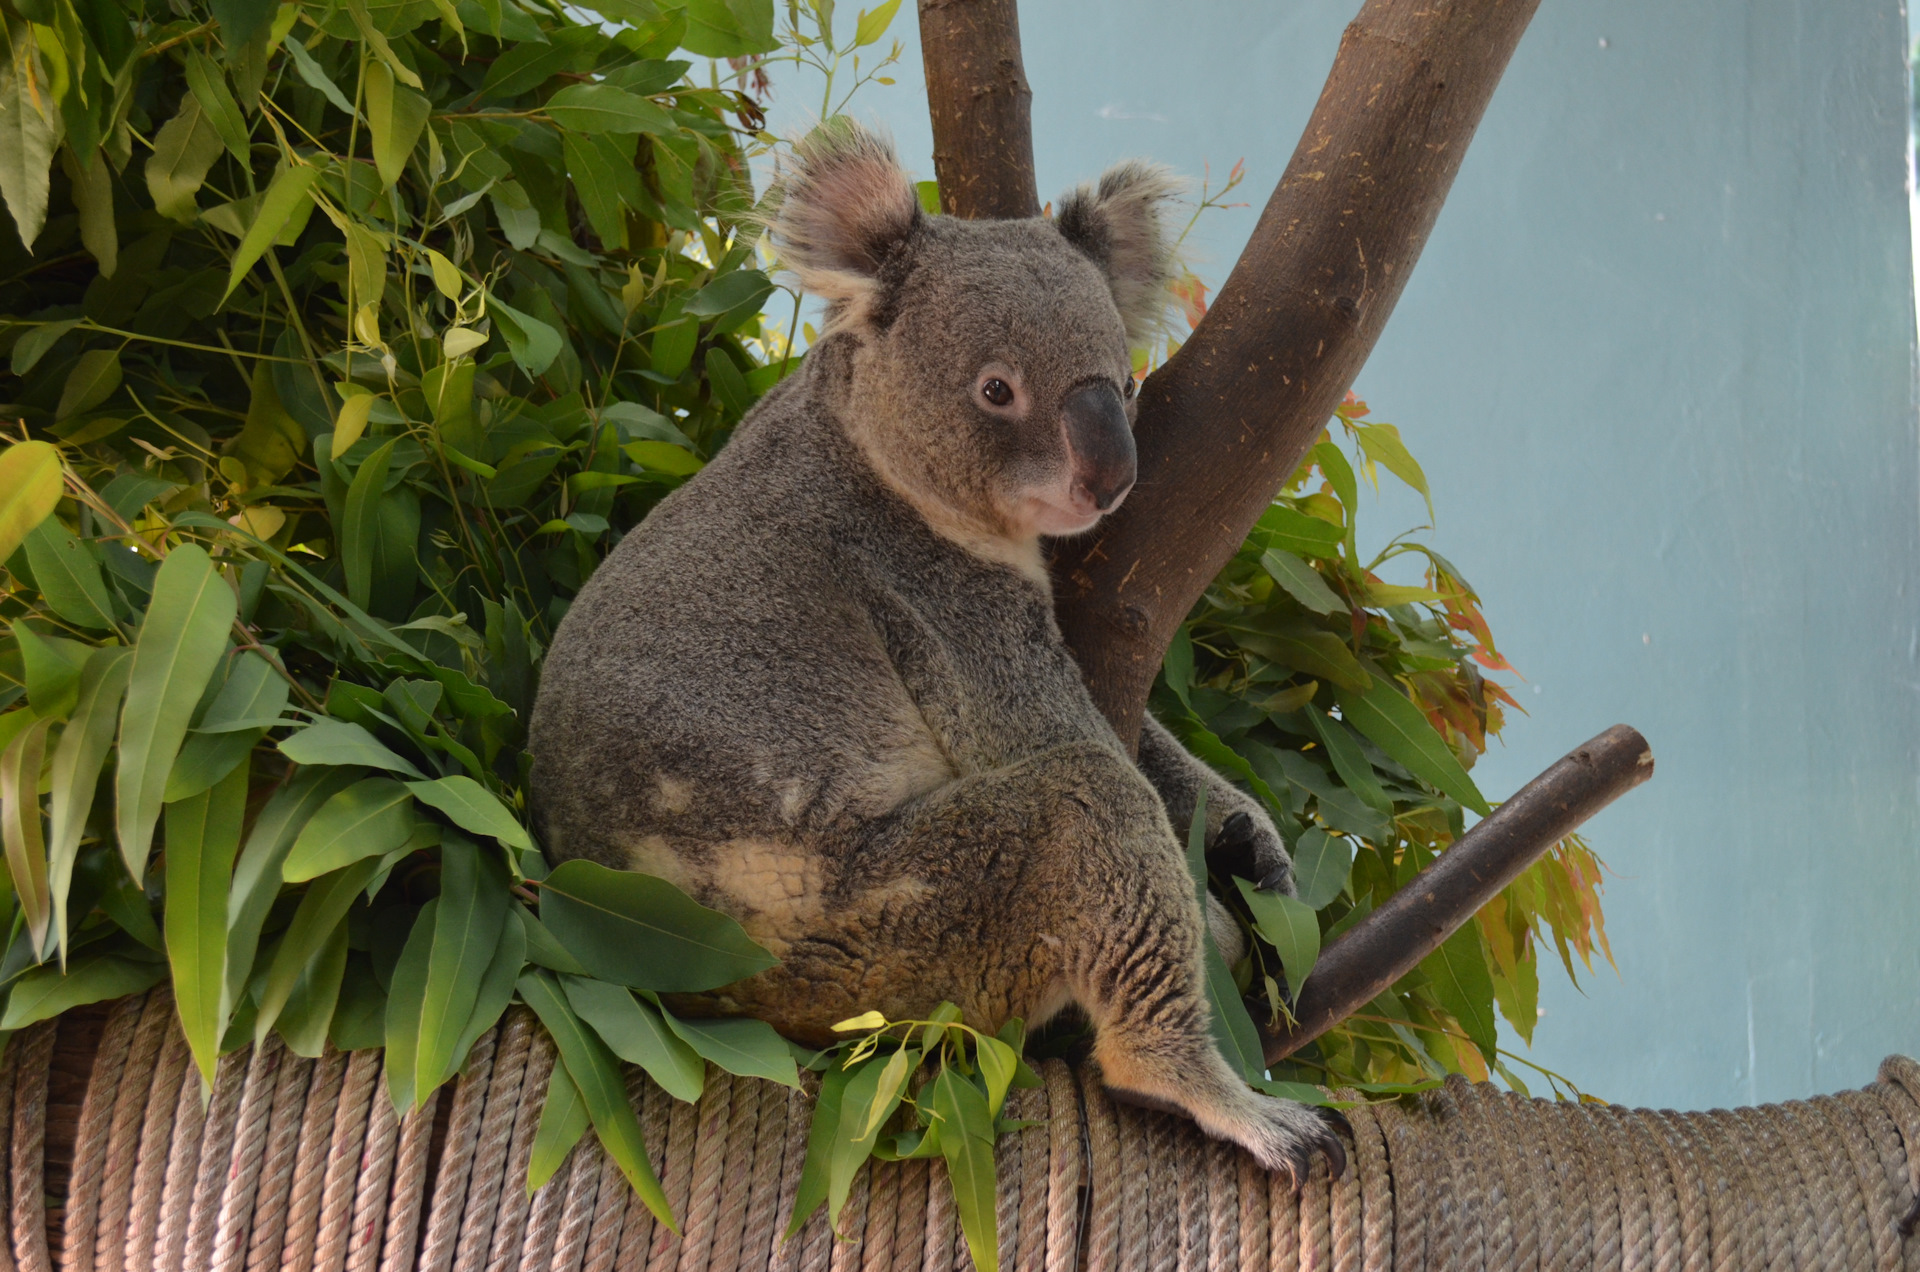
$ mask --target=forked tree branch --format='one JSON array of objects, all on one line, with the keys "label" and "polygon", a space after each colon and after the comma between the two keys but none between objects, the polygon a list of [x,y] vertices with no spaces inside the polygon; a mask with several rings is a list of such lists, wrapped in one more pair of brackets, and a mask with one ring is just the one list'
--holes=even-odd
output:
[{"label": "forked tree branch", "polygon": [[[1146,696],[1177,627],[1303,457],[1371,351],[1423,247],[1482,113],[1539,0],[1368,0],[1350,27],[1296,151],[1212,309],[1178,353],[1145,381],[1137,429],[1140,481],[1128,501],[1087,540],[1060,545],[1054,566],[1057,614],[1095,698],[1124,740],[1134,742]],[[1032,215],[1031,136],[1013,0],[921,0],[921,18],[939,178],[946,209],[967,216]]]},{"label": "forked tree branch", "polygon": [[971,219],[1031,218],[1040,212],[1035,178],[1030,111],[1031,94],[1022,63],[1016,0],[919,0],[919,20],[935,144],[934,159],[943,212]]}]

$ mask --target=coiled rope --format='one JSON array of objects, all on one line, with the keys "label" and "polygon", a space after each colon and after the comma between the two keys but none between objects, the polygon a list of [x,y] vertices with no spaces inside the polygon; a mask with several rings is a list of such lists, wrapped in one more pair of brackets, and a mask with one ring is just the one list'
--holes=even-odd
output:
[{"label": "coiled rope", "polygon": [[[225,1058],[205,1104],[164,989],[24,1029],[0,1054],[0,1117],[11,1239],[0,1243],[0,1272],[905,1272],[967,1272],[971,1265],[941,1164],[877,1163],[860,1175],[834,1234],[818,1212],[792,1241],[780,1242],[804,1159],[811,1095],[713,1070],[698,1105],[679,1104],[635,1070],[628,1086],[681,1234],[655,1222],[589,1134],[533,1197],[523,1185],[554,1053],[544,1033],[518,1008],[476,1045],[465,1073],[418,1113],[399,1121],[385,1093],[380,1051],[302,1059],[276,1041]],[[998,1154],[1000,1265],[1011,1272],[1409,1272],[1414,1269],[1858,1270],[1920,1272],[1920,1064],[1893,1056],[1870,1087],[1806,1101],[1701,1114],[1534,1101],[1457,1078],[1412,1102],[1352,1107],[1351,1169],[1336,1182],[1319,1163],[1300,1192],[1177,1117],[1118,1106],[1093,1082],[1056,1060],[1041,1064],[1042,1088],[1016,1092],[1008,1115],[1035,1123],[1003,1139]]]}]

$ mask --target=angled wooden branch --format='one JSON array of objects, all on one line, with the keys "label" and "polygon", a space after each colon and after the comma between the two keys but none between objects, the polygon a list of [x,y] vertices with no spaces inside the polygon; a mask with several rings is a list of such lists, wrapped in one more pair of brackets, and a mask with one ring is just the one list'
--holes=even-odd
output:
[{"label": "angled wooden branch", "polygon": [[1614,800],[1653,776],[1654,760],[1646,740],[1630,726],[1616,725],[1556,762],[1479,823],[1378,908],[1325,948],[1305,982],[1294,1008],[1296,1027],[1264,1042],[1269,1065],[1299,1049],[1390,988],[1552,846]]}]

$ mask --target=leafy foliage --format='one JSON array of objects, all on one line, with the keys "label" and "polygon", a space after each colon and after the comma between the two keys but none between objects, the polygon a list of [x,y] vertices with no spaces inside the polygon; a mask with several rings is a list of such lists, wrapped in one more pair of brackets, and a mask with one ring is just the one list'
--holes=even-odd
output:
[{"label": "leafy foliage", "polygon": [[[1299,899],[1258,893],[1244,880],[1212,881],[1255,938],[1232,980],[1276,1024],[1312,970],[1320,947],[1375,908],[1463,832],[1465,812],[1490,809],[1468,770],[1518,704],[1487,672],[1511,672],[1462,573],[1431,547],[1402,535],[1369,561],[1357,555],[1355,528],[1361,478],[1375,483],[1382,468],[1430,500],[1425,476],[1392,425],[1369,421],[1367,405],[1349,396],[1332,422],[1353,448],[1345,451],[1327,432],[1183,625],[1154,690],[1152,709],[1195,752],[1260,797],[1293,851]],[[1263,1078],[1254,1065],[1249,1080],[1397,1089],[1459,1071],[1483,1080],[1491,1069],[1520,1091],[1527,1089],[1498,1046],[1494,1009],[1529,1043],[1538,1014],[1538,943],[1549,936],[1569,977],[1607,944],[1599,901],[1600,863],[1577,835],[1557,845],[1394,988]],[[1388,584],[1377,572],[1403,557],[1422,562],[1422,585]],[[1541,1070],[1558,1090],[1567,1080]]]},{"label": "leafy foliage", "polygon": [[[0,241],[0,346],[18,439],[0,453],[0,825],[7,859],[0,1032],[169,980],[202,1079],[224,1054],[276,1031],[297,1054],[384,1045],[395,1107],[419,1108],[516,997],[536,1011],[560,1051],[528,1179],[538,1187],[591,1126],[645,1202],[671,1224],[617,1068],[638,1063],[677,1099],[698,1099],[708,1065],[793,1084],[796,1052],[759,1022],[679,1019],[659,996],[723,985],[770,963],[734,922],[653,879],[571,862],[550,872],[526,826],[525,722],[552,630],[605,551],[720,448],[743,413],[793,365],[789,341],[761,312],[778,299],[751,241],[749,160],[770,145],[754,100],[674,54],[737,59],[740,84],[782,59],[832,71],[882,39],[898,0],[858,15],[852,40],[834,41],[831,4],[789,4],[778,31],[771,0],[604,0],[597,19],[520,0],[138,0],[117,9],[67,0],[0,0],[10,55],[0,72],[0,190],[17,236]],[[1319,936],[1373,904],[1459,829],[1459,807],[1482,807],[1465,767],[1499,716],[1461,652],[1497,658],[1469,591],[1437,556],[1431,596],[1391,591],[1353,562],[1351,466],[1315,454],[1329,490],[1292,486],[1182,634],[1157,703],[1202,753],[1249,783],[1297,837],[1307,913],[1245,910],[1264,938],[1238,987],[1304,977]],[[1007,1084],[1024,1080],[1018,1030],[984,1038],[943,1010],[926,1022],[865,1021],[866,1035],[808,1062],[825,1073],[804,1193],[833,1204],[866,1155],[944,1155],[977,1263],[994,1252],[991,1151]],[[1511,1022],[1531,1009],[1532,943],[1543,922],[1585,956],[1598,921],[1591,858],[1568,848],[1491,907],[1445,977],[1424,973],[1381,1000],[1391,1042],[1363,1021],[1322,1043],[1313,1073],[1389,1080],[1490,1055],[1486,983]],[[1396,436],[1349,415],[1367,458],[1406,476]]]}]

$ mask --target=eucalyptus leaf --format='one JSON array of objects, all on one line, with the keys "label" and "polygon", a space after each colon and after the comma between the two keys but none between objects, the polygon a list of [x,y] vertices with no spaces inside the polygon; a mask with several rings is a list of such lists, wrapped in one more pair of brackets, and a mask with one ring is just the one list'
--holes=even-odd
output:
[{"label": "eucalyptus leaf", "polygon": [[726,985],[769,968],[778,960],[750,939],[735,920],[694,901],[665,880],[635,871],[613,870],[584,859],[562,863],[541,883],[541,919],[559,940],[593,975],[615,983],[662,992],[698,992]]}]

